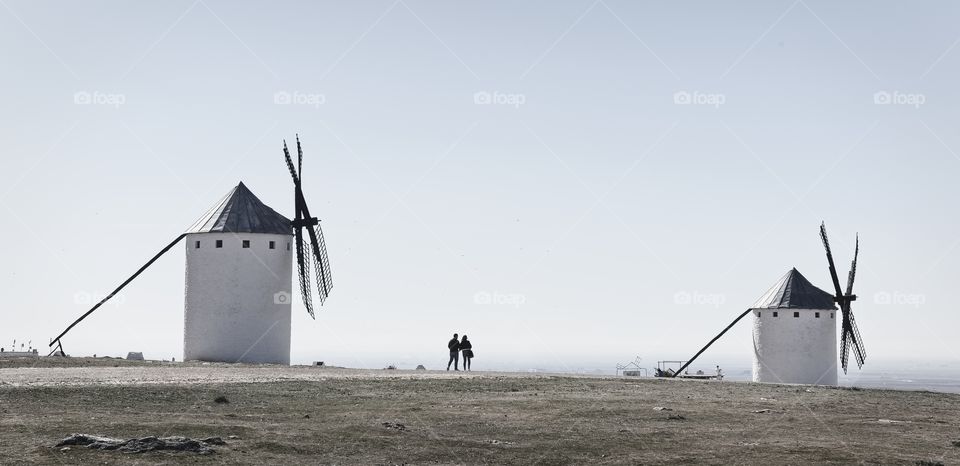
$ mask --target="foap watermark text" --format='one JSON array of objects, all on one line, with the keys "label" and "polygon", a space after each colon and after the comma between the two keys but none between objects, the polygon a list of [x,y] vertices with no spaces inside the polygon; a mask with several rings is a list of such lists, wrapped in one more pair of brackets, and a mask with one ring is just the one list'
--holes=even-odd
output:
[{"label": "foap watermark text", "polygon": [[290,91],[278,91],[274,93],[273,100],[274,104],[281,105],[296,105],[313,106],[314,108],[318,108],[326,102],[326,98],[325,94],[319,93],[309,93],[298,91],[288,92]]},{"label": "foap watermark text", "polygon": [[518,108],[526,102],[526,98],[524,94],[516,93],[506,93],[498,91],[479,91],[473,94],[474,105],[503,105]]},{"label": "foap watermark text", "polygon": [[494,306],[508,306],[518,308],[525,304],[526,298],[525,294],[515,293],[505,293],[497,291],[480,291],[474,294],[473,299],[475,305]]},{"label": "foap watermark text", "polygon": [[719,93],[707,93],[696,90],[691,91],[682,90],[674,93],[673,98],[675,104],[680,105],[690,105],[711,106],[717,109],[726,102],[725,94]]},{"label": "foap watermark text", "polygon": [[926,98],[924,94],[918,93],[905,93],[897,90],[891,91],[885,91],[881,90],[873,94],[873,102],[877,105],[899,105],[912,106],[917,109],[926,102]]},{"label": "foap watermark text", "polygon": [[904,305],[918,308],[926,303],[926,297],[924,294],[914,293],[906,293],[898,291],[891,292],[879,292],[874,295],[874,303],[878,305]]},{"label": "foap watermark text", "polygon": [[725,294],[711,293],[704,293],[697,291],[692,292],[682,291],[674,293],[674,303],[678,305],[709,305],[718,308],[725,303],[726,299]]},{"label": "foap watermark text", "polygon": [[109,304],[119,308],[125,303],[126,299],[123,294],[118,294],[111,296],[105,293],[83,291],[79,291],[73,294],[73,302],[78,305],[85,306],[91,306],[100,302],[109,296],[110,296]]},{"label": "foap watermark text", "polygon": [[126,98],[125,94],[119,93],[110,93],[98,91],[78,91],[74,93],[73,98],[74,104],[79,105],[94,105],[111,106],[117,109],[126,102]]}]

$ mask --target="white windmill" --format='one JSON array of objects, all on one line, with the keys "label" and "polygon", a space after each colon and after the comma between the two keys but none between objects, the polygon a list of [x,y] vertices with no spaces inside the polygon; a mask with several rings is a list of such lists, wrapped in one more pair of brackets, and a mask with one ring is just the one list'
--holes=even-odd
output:
[{"label": "white windmill", "polygon": [[61,341],[64,335],[122,289],[180,241],[186,237],[186,254],[184,360],[290,364],[292,259],[295,250],[302,298],[309,315],[314,318],[309,268],[314,267],[321,305],[330,293],[332,282],[325,244],[318,219],[310,215],[301,187],[302,150],[297,137],[298,161],[295,167],[285,142],[283,147],[286,163],[294,182],[295,218],[291,221],[264,204],[241,182],[182,234],[165,247],[112,292],[72,323],[50,343],[54,353],[64,354]]},{"label": "white windmill", "polygon": [[849,354],[852,348],[858,367],[862,367],[866,354],[850,305],[856,298],[853,292],[859,246],[857,241],[845,292],[841,288],[825,227],[821,223],[820,236],[825,249],[835,295],[814,286],[794,268],[789,271],[751,307],[742,313],[671,376],[679,375],[700,355],[747,314],[754,313],[753,335],[753,381],[760,382],[836,385],[838,381],[837,366],[836,311],[839,306],[841,321],[840,352],[840,364],[845,374],[848,368]]},{"label": "white windmill", "polygon": [[845,291],[841,288],[824,223],[820,227],[820,236],[825,249],[835,294],[829,293],[814,286],[795,269],[790,270],[751,310],[755,313],[753,330],[754,346],[753,380],[757,382],[776,382],[833,385],[837,384],[837,346],[835,313],[839,305],[841,318],[840,363],[845,374],[848,368],[849,352],[853,350],[858,367],[862,366],[867,355],[851,309],[851,302],[857,299],[853,291],[859,247],[857,240]]}]

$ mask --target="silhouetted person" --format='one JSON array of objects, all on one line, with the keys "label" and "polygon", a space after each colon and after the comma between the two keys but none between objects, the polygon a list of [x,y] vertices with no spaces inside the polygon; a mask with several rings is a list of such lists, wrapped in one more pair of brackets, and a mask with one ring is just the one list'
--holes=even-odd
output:
[{"label": "silhouetted person", "polygon": [[454,333],[452,339],[448,343],[448,347],[450,355],[450,358],[448,362],[447,370],[449,371],[451,362],[454,364],[454,370],[458,371],[459,356],[460,344],[458,340],[458,334]]},{"label": "silhouetted person", "polygon": [[464,335],[459,345],[460,350],[462,351],[464,371],[465,370],[470,372],[471,360],[473,358],[472,343],[468,339],[467,335]]}]

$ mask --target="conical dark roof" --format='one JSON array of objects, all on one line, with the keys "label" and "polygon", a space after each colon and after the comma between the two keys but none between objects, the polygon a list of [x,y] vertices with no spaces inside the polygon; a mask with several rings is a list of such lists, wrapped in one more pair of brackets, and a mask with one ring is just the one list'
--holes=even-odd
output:
[{"label": "conical dark roof", "polygon": [[803,309],[836,310],[833,295],[814,286],[794,267],[785,275],[763,296],[755,303],[752,309]]},{"label": "conical dark roof", "polygon": [[226,232],[245,233],[293,234],[290,220],[276,212],[261,201],[241,182],[191,226],[186,233]]}]

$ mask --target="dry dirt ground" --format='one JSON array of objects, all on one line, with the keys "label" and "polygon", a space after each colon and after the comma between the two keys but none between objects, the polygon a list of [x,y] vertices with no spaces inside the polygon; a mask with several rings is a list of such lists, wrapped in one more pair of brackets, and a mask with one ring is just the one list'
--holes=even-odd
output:
[{"label": "dry dirt ground", "polygon": [[[341,464],[617,464],[701,463],[716,464],[917,464],[960,464],[960,395],[950,394],[738,383],[477,372],[370,371],[328,368],[152,363],[75,359],[67,361],[0,361],[0,464],[155,463]],[[73,447],[63,452],[53,444],[74,432],[124,438],[177,435],[198,438],[219,436],[228,442],[211,455],[165,452],[130,454]]]}]

